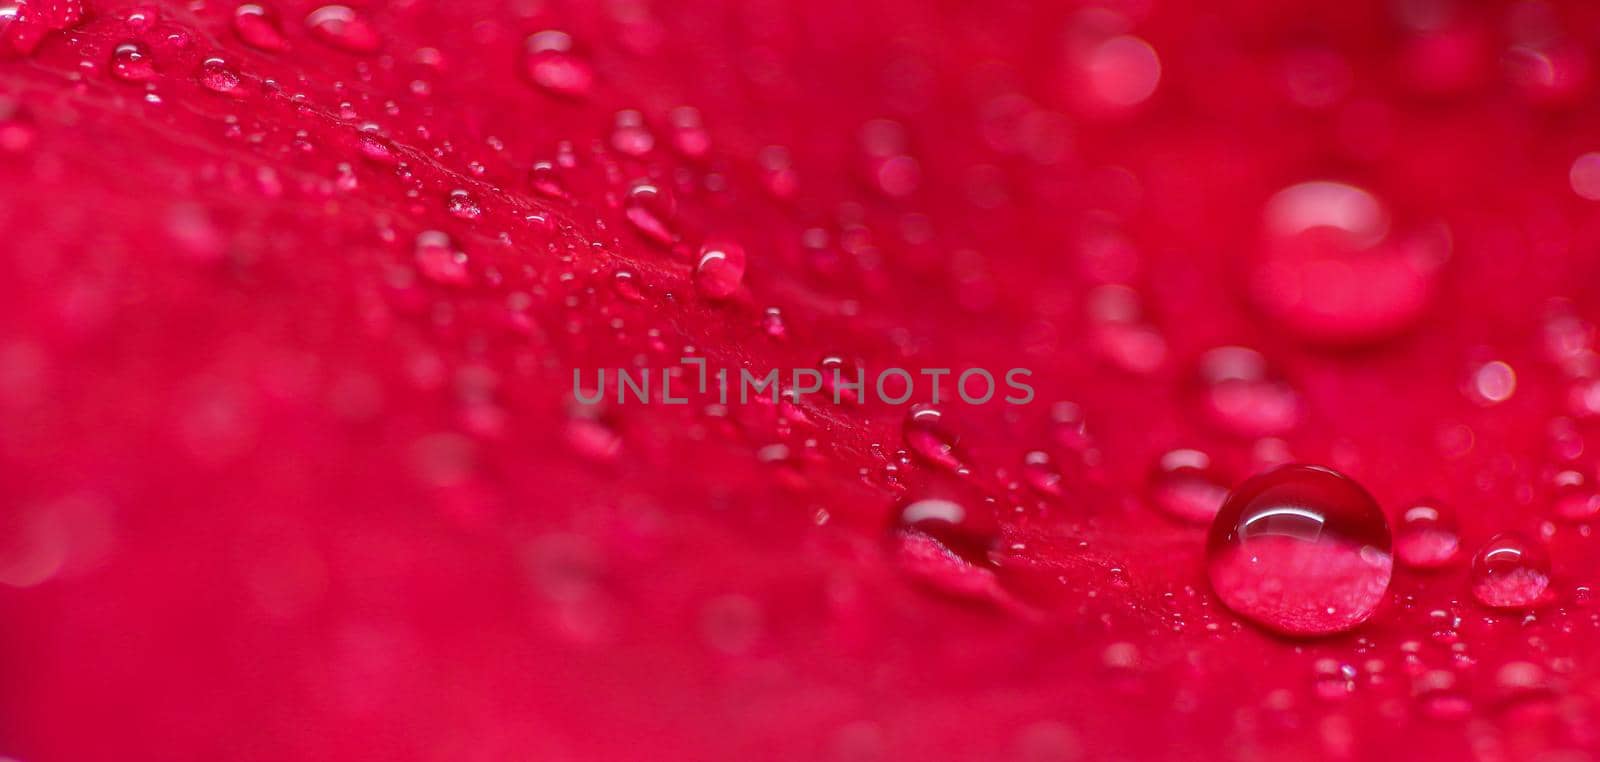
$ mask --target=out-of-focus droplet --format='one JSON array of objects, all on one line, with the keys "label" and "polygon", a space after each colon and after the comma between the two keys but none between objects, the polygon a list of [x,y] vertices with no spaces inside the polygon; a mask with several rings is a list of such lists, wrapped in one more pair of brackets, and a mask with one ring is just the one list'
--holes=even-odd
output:
[{"label": "out-of-focus droplet", "polygon": [[667,191],[653,184],[642,183],[633,186],[628,192],[624,202],[624,214],[631,224],[648,239],[661,245],[671,245],[678,239],[672,224],[676,214],[676,203]]},{"label": "out-of-focus droplet", "polygon": [[233,27],[235,32],[242,41],[251,46],[264,51],[275,52],[285,49],[286,42],[276,16],[261,5],[253,3],[245,3],[236,8],[233,18]]},{"label": "out-of-focus droplet", "polygon": [[1456,676],[1451,672],[1443,670],[1433,670],[1424,673],[1417,678],[1413,691],[1419,710],[1425,716],[1434,720],[1445,721],[1458,720],[1470,714],[1472,710],[1471,700],[1466,693],[1459,689]]},{"label": "out-of-focus droplet", "polygon": [[1574,160],[1569,170],[1569,181],[1571,189],[1579,196],[1589,201],[1600,201],[1600,152],[1589,152],[1581,155]]},{"label": "out-of-focus droplet", "polygon": [[466,257],[456,250],[449,236],[441,231],[429,230],[419,233],[416,239],[414,255],[419,269],[424,276],[437,283],[456,286],[471,284],[471,277],[466,265]]},{"label": "out-of-focus droplet", "polygon": [[15,102],[0,96],[0,152],[16,154],[26,151],[33,143],[37,133],[37,129],[30,119],[26,117]]},{"label": "out-of-focus droplet", "polygon": [[1467,383],[1468,395],[1476,402],[1486,407],[1499,404],[1509,399],[1515,392],[1517,385],[1516,373],[1510,365],[1502,361],[1492,361],[1481,364],[1473,370]]},{"label": "out-of-focus droplet", "polygon": [[0,0],[0,59],[27,56],[33,52],[48,31],[46,27],[29,18],[21,0]]},{"label": "out-of-focus droplet", "polygon": [[1148,498],[1157,509],[1171,517],[1187,522],[1201,524],[1210,523],[1215,517],[1229,495],[1228,484],[1213,466],[1210,457],[1203,452],[1191,449],[1176,449],[1163,454],[1151,472],[1147,489]]},{"label": "out-of-focus droplet", "polygon": [[594,75],[590,64],[574,52],[572,38],[563,31],[547,30],[530,35],[525,42],[523,65],[526,76],[536,85],[554,94],[575,98],[587,95],[593,86]]},{"label": "out-of-focus droplet", "polygon": [[718,236],[710,238],[701,246],[694,276],[696,287],[701,294],[711,299],[724,299],[734,294],[741,285],[745,270],[746,256],[744,249],[739,243],[725,237]]},{"label": "out-of-focus droplet", "polygon": [[1102,357],[1113,365],[1127,372],[1138,374],[1152,373],[1166,362],[1168,347],[1165,338],[1154,326],[1145,321],[1138,295],[1129,287],[1117,285],[1099,286],[1089,294],[1087,302],[1090,324],[1090,339]]},{"label": "out-of-focus droplet", "polygon": [[864,158],[863,172],[869,184],[885,196],[892,198],[904,198],[915,192],[920,183],[921,173],[919,162],[908,153],[909,140],[903,126],[891,120],[879,119],[868,122],[861,130],[860,142]]},{"label": "out-of-focus droplet", "polygon": [[1242,483],[1223,504],[1207,538],[1207,571],[1213,590],[1229,609],[1265,628],[1288,635],[1309,636],[1349,631],[1372,616],[1384,599],[1392,575],[1391,534],[1383,514],[1366,490],[1349,478],[1323,467],[1288,465],[1258,475]]},{"label": "out-of-focus droplet", "polygon": [[709,133],[703,125],[700,112],[691,106],[682,106],[672,110],[669,116],[672,146],[683,157],[694,160],[705,158],[709,153],[711,145]]},{"label": "out-of-focus droplet", "polygon": [[961,467],[962,461],[957,448],[959,438],[952,433],[943,419],[943,413],[932,405],[920,404],[910,408],[903,430],[903,437],[908,448],[913,454],[926,463],[953,471]]},{"label": "out-of-focus droplet", "polygon": [[1530,609],[1548,601],[1552,597],[1550,559],[1543,548],[1517,532],[1503,532],[1491,538],[1475,555],[1472,566],[1470,584],[1473,597],[1489,608],[1512,610]]},{"label": "out-of-focus droplet", "polygon": [[138,42],[124,42],[114,48],[111,60],[111,73],[118,79],[128,82],[142,82],[152,79],[156,74],[153,60],[146,46]]},{"label": "out-of-focus droplet", "polygon": [[761,325],[764,332],[773,339],[783,339],[787,337],[787,327],[780,310],[775,307],[767,309],[761,318]]},{"label": "out-of-focus droplet", "polygon": [[1143,39],[1129,35],[1121,35],[1105,40],[1089,50],[1083,64],[1090,93],[1106,105],[1121,108],[1132,107],[1149,99],[1156,89],[1161,77],[1161,65],[1159,57],[1153,47]]},{"label": "out-of-focus droplet", "polygon": [[199,79],[203,86],[215,92],[226,95],[238,95],[241,80],[239,74],[231,69],[222,58],[208,58],[202,64]]},{"label": "out-of-focus droplet", "polygon": [[610,138],[611,146],[619,152],[629,156],[641,157],[651,152],[655,145],[655,139],[653,134],[645,123],[643,115],[637,110],[627,109],[616,114]]},{"label": "out-of-focus droplet", "polygon": [[1250,438],[1283,436],[1294,428],[1301,418],[1301,401],[1294,388],[1268,371],[1266,360],[1256,351],[1242,347],[1221,347],[1207,352],[1200,360],[1199,368],[1202,386],[1202,408],[1209,420],[1229,433]]},{"label": "out-of-focus droplet", "polygon": [[1060,497],[1064,493],[1063,476],[1059,467],[1046,451],[1036,450],[1024,454],[1022,469],[1023,480],[1037,493],[1046,497]]},{"label": "out-of-focus droplet", "polygon": [[1263,245],[1251,269],[1249,287],[1255,301],[1272,320],[1294,334],[1314,343],[1349,345],[1369,343],[1403,332],[1419,319],[1433,299],[1438,273],[1449,253],[1449,237],[1442,227],[1423,227],[1391,233],[1388,213],[1378,199],[1365,190],[1343,183],[1318,181],[1299,184],[1280,191],[1265,205]]},{"label": "out-of-focus droplet", "polygon": [[325,5],[311,12],[306,18],[306,26],[317,39],[329,45],[352,53],[369,54],[377,52],[381,47],[382,41],[377,32],[367,20],[350,7],[342,5]]},{"label": "out-of-focus droplet", "polygon": [[531,187],[540,194],[551,199],[564,200],[570,200],[570,196],[560,176],[560,171],[554,163],[547,161],[534,162],[529,171],[529,182]]},{"label": "out-of-focus droplet", "polygon": [[1586,476],[1581,472],[1573,470],[1564,470],[1556,474],[1552,480],[1552,511],[1557,518],[1569,521],[1587,521],[1600,514],[1600,493]]},{"label": "out-of-focus droplet", "polygon": [[1452,563],[1460,554],[1461,546],[1454,513],[1435,501],[1420,501],[1402,512],[1395,534],[1395,549],[1398,559],[1406,566],[1417,569],[1436,569]]}]

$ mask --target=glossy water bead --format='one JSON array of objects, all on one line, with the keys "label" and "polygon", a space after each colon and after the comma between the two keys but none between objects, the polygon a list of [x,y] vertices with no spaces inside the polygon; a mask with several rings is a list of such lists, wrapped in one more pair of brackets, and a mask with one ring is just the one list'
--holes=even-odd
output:
[{"label": "glossy water bead", "polygon": [[1292,636],[1324,635],[1349,630],[1369,618],[1383,600],[1392,575],[1391,534],[1385,519],[1374,499],[1355,481],[1324,467],[1287,464],[1252,477],[1235,489],[1218,513],[1208,536],[1207,554],[1208,574],[1213,590],[1229,609],[1265,628]]},{"label": "glossy water bead", "polygon": [[1482,604],[1492,608],[1512,610],[1533,608],[1546,602],[1552,597],[1551,584],[1551,567],[1548,555],[1539,545],[1516,532],[1503,532],[1491,538],[1476,554],[1473,561],[1470,582],[1472,594]]}]

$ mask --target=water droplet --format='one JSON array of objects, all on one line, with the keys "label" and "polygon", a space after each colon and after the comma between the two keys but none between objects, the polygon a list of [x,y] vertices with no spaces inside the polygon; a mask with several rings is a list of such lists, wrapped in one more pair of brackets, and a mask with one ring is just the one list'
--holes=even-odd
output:
[{"label": "water droplet", "polygon": [[0,97],[0,152],[11,153],[20,153],[27,150],[32,145],[37,133],[37,129],[30,119],[25,116],[14,102],[4,97]]},{"label": "water droplet", "polygon": [[1551,596],[1550,560],[1543,548],[1516,532],[1503,532],[1491,538],[1474,557],[1471,573],[1471,592],[1480,603],[1491,608],[1514,610],[1533,608],[1549,600]]},{"label": "water droplet", "polygon": [[547,161],[541,161],[533,164],[529,171],[529,184],[535,191],[548,198],[565,201],[570,200],[570,195],[560,176],[560,171],[554,163]]},{"label": "water droplet", "polygon": [[1570,521],[1583,521],[1591,519],[1600,513],[1600,495],[1582,472],[1566,470],[1557,473],[1552,480],[1553,486],[1552,509],[1557,518]]},{"label": "water droplet", "polygon": [[253,3],[239,5],[233,17],[233,27],[235,32],[243,42],[258,49],[273,52],[283,50],[287,45],[276,17],[263,6]]},{"label": "water droplet", "polygon": [[465,220],[477,220],[483,215],[482,209],[475,197],[464,190],[458,189],[452,191],[446,199],[446,209],[452,216]]},{"label": "water droplet", "polygon": [[772,306],[766,310],[761,319],[761,325],[764,332],[773,339],[784,339],[787,335],[787,328],[780,309]]},{"label": "water droplet", "polygon": [[0,58],[28,56],[33,52],[48,30],[28,17],[20,0],[0,0]]},{"label": "water droplet", "polygon": [[1180,520],[1193,523],[1209,523],[1217,515],[1229,493],[1227,481],[1214,469],[1208,455],[1201,451],[1190,449],[1177,449],[1165,453],[1158,461],[1151,475],[1148,490],[1149,499],[1160,511]]},{"label": "water droplet", "polygon": [[466,266],[466,257],[456,250],[449,236],[442,231],[428,230],[418,234],[415,244],[415,258],[422,275],[438,283],[457,286],[470,284],[471,278]]},{"label": "water droplet", "polygon": [[219,58],[209,58],[203,62],[199,78],[203,86],[217,93],[229,95],[236,95],[241,81],[240,76],[229,68],[224,60]]},{"label": "water droplet", "polygon": [[1023,459],[1022,474],[1024,481],[1035,491],[1044,497],[1060,497],[1063,493],[1063,476],[1059,468],[1047,452],[1036,450],[1025,454]]},{"label": "water droplet", "polygon": [[1418,677],[1413,690],[1420,711],[1431,719],[1445,721],[1461,719],[1472,712],[1472,704],[1467,695],[1457,687],[1457,679],[1453,673],[1442,670],[1433,670],[1424,673]]},{"label": "water droplet", "polygon": [[525,42],[524,69],[527,76],[533,83],[554,94],[570,97],[582,97],[590,91],[594,77],[589,63],[573,53],[573,39],[563,31],[547,30],[530,35]]},{"label": "water droplet", "polygon": [[1117,285],[1099,286],[1088,295],[1087,306],[1090,322],[1090,339],[1103,358],[1113,365],[1129,373],[1142,374],[1152,373],[1164,364],[1168,350],[1166,340],[1156,328],[1144,320],[1138,295],[1129,287]]},{"label": "water droplet", "polygon": [[1223,504],[1210,531],[1207,544],[1208,574],[1213,590],[1229,609],[1265,628],[1288,635],[1325,635],[1349,630],[1369,618],[1383,601],[1392,575],[1391,538],[1384,516],[1366,490],[1349,478],[1320,466],[1288,465],[1255,476],[1243,482]]},{"label": "water droplet", "polygon": [[350,7],[342,5],[327,5],[312,11],[306,18],[306,25],[315,37],[328,45],[353,53],[368,54],[377,52],[381,46],[381,40],[371,24]]},{"label": "water droplet", "polygon": [[1395,549],[1398,559],[1407,566],[1417,569],[1436,569],[1452,563],[1460,554],[1460,540],[1453,512],[1433,501],[1420,501],[1405,510],[1399,520],[1395,535]]},{"label": "water droplet", "polygon": [[671,223],[676,213],[676,203],[665,190],[651,184],[643,183],[631,187],[624,202],[624,212],[626,217],[640,233],[650,240],[663,245],[670,245],[678,239]]},{"label": "water droplet", "polygon": [[655,139],[645,123],[643,115],[639,111],[630,109],[617,112],[610,140],[612,147],[621,153],[635,157],[642,157],[654,149]]},{"label": "water droplet", "polygon": [[927,463],[954,471],[963,465],[957,449],[958,438],[946,427],[941,410],[927,404],[917,404],[910,409],[903,430],[904,441],[912,453]]},{"label": "water droplet", "polygon": [[126,42],[119,45],[114,49],[111,61],[111,73],[117,78],[127,82],[143,82],[153,78],[156,74],[153,61],[148,50],[141,42]]},{"label": "water droplet", "polygon": [[1264,211],[1264,244],[1251,272],[1250,286],[1253,297],[1263,311],[1289,331],[1309,341],[1332,344],[1367,344],[1399,333],[1413,325],[1432,301],[1439,269],[1448,256],[1450,239],[1442,228],[1425,228],[1391,233],[1388,213],[1376,197],[1362,189],[1338,182],[1316,181],[1291,186],[1272,197]]},{"label": "water droplet", "polygon": [[673,148],[682,156],[689,159],[702,159],[710,152],[710,135],[704,127],[700,113],[697,109],[687,106],[682,106],[672,110],[669,117],[672,132],[671,136]]},{"label": "water droplet", "polygon": [[1265,359],[1256,351],[1242,347],[1221,347],[1207,352],[1200,360],[1200,374],[1202,382],[1202,409],[1210,420],[1225,431],[1248,438],[1281,436],[1294,428],[1301,418],[1301,401],[1293,387],[1269,373]]},{"label": "water droplet", "polygon": [[1514,394],[1517,384],[1515,371],[1507,363],[1500,361],[1491,361],[1478,366],[1472,373],[1467,385],[1469,397],[1484,407],[1495,405],[1507,400]]},{"label": "water droplet", "polygon": [[1106,105],[1121,108],[1131,107],[1148,99],[1155,91],[1161,77],[1161,63],[1156,51],[1149,43],[1138,37],[1123,35],[1107,39],[1089,51],[1083,66],[1090,92]]},{"label": "water droplet", "polygon": [[901,500],[896,506],[892,530],[899,532],[912,532],[928,536],[970,563],[985,564],[998,539],[998,527],[992,510],[969,510],[966,500],[959,500],[946,496],[923,495]]},{"label": "water droplet", "polygon": [[708,239],[701,247],[695,273],[695,284],[700,293],[709,298],[724,299],[734,294],[740,286],[745,272],[746,253],[741,245],[727,238],[714,237]]}]

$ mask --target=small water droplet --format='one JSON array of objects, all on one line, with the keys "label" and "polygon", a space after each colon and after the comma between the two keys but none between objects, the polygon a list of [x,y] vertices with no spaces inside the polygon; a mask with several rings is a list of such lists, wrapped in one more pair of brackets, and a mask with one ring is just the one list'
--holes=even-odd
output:
[{"label": "small water droplet", "polygon": [[533,83],[554,94],[570,97],[581,97],[587,95],[593,84],[594,75],[589,63],[574,53],[572,37],[562,31],[547,30],[530,35],[526,40],[523,64],[525,73]]},{"label": "small water droplet", "polygon": [[1398,559],[1407,566],[1417,569],[1436,569],[1450,564],[1459,556],[1461,548],[1454,513],[1435,501],[1420,501],[1404,511],[1399,520],[1395,535],[1395,549]]},{"label": "small water droplet", "polygon": [[203,62],[199,78],[203,86],[217,93],[228,95],[237,95],[241,80],[239,75],[227,66],[226,62],[219,58],[208,58]]},{"label": "small water droplet", "polygon": [[787,336],[787,327],[778,307],[771,307],[766,310],[762,317],[761,322],[762,329],[769,337],[781,340]]},{"label": "small water droplet", "polygon": [[1022,474],[1024,481],[1035,491],[1044,497],[1060,497],[1063,493],[1063,476],[1059,468],[1047,452],[1036,450],[1025,454],[1023,459]]},{"label": "small water droplet", "polygon": [[1467,384],[1469,397],[1479,404],[1486,407],[1498,404],[1507,400],[1514,394],[1517,384],[1516,372],[1507,363],[1500,361],[1492,361],[1481,364],[1473,371]]},{"label": "small water droplet", "polygon": [[548,198],[565,201],[570,201],[570,196],[560,175],[560,171],[554,163],[547,161],[534,162],[529,171],[529,184],[535,191]]},{"label": "small water droplet", "polygon": [[1207,569],[1212,588],[1229,609],[1261,626],[1283,634],[1305,636],[1333,634],[1354,628],[1372,615],[1384,598],[1393,572],[1390,530],[1374,499],[1359,484],[1329,468],[1289,464],[1247,479],[1227,498],[1210,530],[1207,545]]},{"label": "small water droplet", "polygon": [[1568,521],[1583,521],[1591,519],[1600,513],[1600,494],[1582,472],[1571,470],[1563,470],[1553,477],[1552,509],[1556,517]]},{"label": "small water droplet", "polygon": [[471,276],[467,269],[465,256],[456,250],[448,234],[434,229],[418,233],[415,244],[415,259],[422,274],[429,279],[441,284],[458,286],[471,284]]},{"label": "small water droplet", "polygon": [[908,413],[903,430],[904,440],[909,450],[920,459],[930,464],[953,471],[962,467],[962,461],[957,448],[958,438],[948,428],[939,409],[927,404],[913,405]]},{"label": "small water droplet", "polygon": [[1228,483],[1213,466],[1210,458],[1206,453],[1191,449],[1176,449],[1162,455],[1151,474],[1148,489],[1149,500],[1163,513],[1183,521],[1202,524],[1211,522],[1229,495]]},{"label": "small water droplet", "polygon": [[1531,609],[1549,600],[1552,595],[1549,558],[1543,548],[1517,532],[1508,531],[1495,535],[1474,556],[1471,573],[1471,590],[1475,599],[1489,608],[1512,610]]},{"label": "small water droplet", "polygon": [[477,220],[483,215],[482,209],[475,197],[465,190],[458,189],[451,192],[446,200],[446,209],[452,216],[465,220]]},{"label": "small water droplet", "polygon": [[1414,688],[1415,699],[1422,714],[1431,719],[1443,721],[1458,720],[1470,714],[1472,710],[1472,704],[1467,695],[1458,688],[1456,676],[1450,672],[1442,670],[1433,670],[1424,673],[1417,678]]},{"label": "small water droplet", "polygon": [[258,49],[271,52],[282,51],[287,45],[276,16],[261,5],[252,2],[239,5],[233,16],[233,27],[235,32],[243,42]]},{"label": "small water droplet", "polygon": [[672,245],[678,238],[671,224],[676,214],[676,203],[664,189],[648,183],[642,183],[633,186],[628,192],[624,202],[624,212],[626,217],[640,233],[650,240],[663,245]]},{"label": "small water droplet", "polygon": [[701,247],[694,277],[696,286],[701,294],[711,299],[724,299],[730,297],[740,288],[745,271],[746,255],[742,245],[725,237],[711,237]]},{"label": "small water droplet", "polygon": [[148,50],[141,42],[124,42],[114,49],[111,61],[111,73],[117,78],[127,82],[143,82],[153,78],[156,74],[153,61]]},{"label": "small water droplet", "polygon": [[645,123],[642,113],[636,110],[620,110],[616,115],[610,138],[611,146],[619,152],[634,157],[642,157],[654,149],[655,138]]},{"label": "small water droplet", "polygon": [[673,148],[682,156],[689,159],[701,159],[708,155],[710,148],[710,135],[704,127],[700,113],[697,109],[689,106],[682,106],[672,110],[669,116],[671,128],[671,137]]},{"label": "small water droplet", "polygon": [[311,12],[306,18],[306,24],[314,37],[331,46],[351,53],[368,54],[377,52],[381,46],[381,40],[377,32],[368,21],[350,7],[342,5],[325,5]]}]

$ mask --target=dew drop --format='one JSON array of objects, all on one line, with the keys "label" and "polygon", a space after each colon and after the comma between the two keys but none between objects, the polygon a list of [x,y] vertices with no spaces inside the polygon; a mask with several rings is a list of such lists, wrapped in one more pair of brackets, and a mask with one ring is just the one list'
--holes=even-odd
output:
[{"label": "dew drop", "polygon": [[620,110],[616,115],[610,138],[611,146],[619,152],[629,156],[642,157],[654,149],[655,138],[645,123],[643,116],[638,110]]},{"label": "dew drop", "polygon": [[724,237],[714,237],[709,239],[700,247],[699,257],[694,276],[696,287],[702,295],[714,299],[725,299],[734,294],[740,286],[745,272],[746,256],[744,249],[740,244]]},{"label": "dew drop", "polygon": [[931,538],[969,562],[982,564],[987,563],[989,554],[995,547],[998,537],[998,528],[992,510],[969,510],[966,502],[943,496],[923,496],[903,499],[897,503],[891,531],[921,534]]},{"label": "dew drop", "polygon": [[1491,361],[1478,366],[1472,373],[1467,385],[1469,397],[1481,405],[1487,407],[1501,403],[1509,399],[1515,392],[1517,385],[1517,378],[1514,369],[1504,361]]},{"label": "dew drop", "polygon": [[1221,347],[1207,352],[1200,360],[1200,373],[1202,384],[1202,408],[1208,419],[1224,431],[1247,438],[1276,437],[1287,433],[1295,427],[1302,415],[1300,398],[1292,386],[1268,373],[1266,360],[1256,351],[1242,347]]},{"label": "dew drop", "polygon": [[526,39],[523,65],[526,76],[536,85],[554,94],[569,97],[583,97],[592,89],[594,75],[589,63],[574,53],[572,38],[564,32],[553,30],[546,30],[534,34]]},{"label": "dew drop", "polygon": [[1287,465],[1256,475],[1240,485],[1224,503],[1212,525],[1207,541],[1207,571],[1213,590],[1229,609],[1266,629],[1293,636],[1325,635],[1350,630],[1370,617],[1383,601],[1392,575],[1390,530],[1375,501],[1358,483],[1331,470],[1317,466]]},{"label": "dew drop", "polygon": [[1397,558],[1406,566],[1416,569],[1436,569],[1452,563],[1460,554],[1461,544],[1453,512],[1434,501],[1420,501],[1404,511],[1399,520],[1395,535],[1395,549]]},{"label": "dew drop", "polygon": [[228,67],[225,61],[219,58],[209,58],[203,62],[199,78],[202,85],[211,90],[220,94],[231,95],[237,95],[241,80],[239,75]]},{"label": "dew drop", "polygon": [[118,45],[114,50],[111,61],[111,73],[117,78],[126,82],[144,82],[154,77],[156,73],[152,59],[148,50],[141,42],[126,42]]},{"label": "dew drop", "polygon": [[368,54],[377,52],[381,46],[381,40],[377,32],[368,21],[351,8],[343,5],[327,5],[312,11],[305,19],[307,27],[316,38],[333,47],[353,53]]},{"label": "dew drop", "polygon": [[47,30],[44,26],[27,17],[21,0],[0,0],[0,58],[29,56],[43,38]]},{"label": "dew drop", "polygon": [[1600,513],[1600,494],[1582,472],[1571,470],[1566,470],[1557,473],[1552,479],[1553,485],[1552,508],[1556,517],[1568,521],[1583,521],[1591,519]]},{"label": "dew drop", "polygon": [[1088,84],[1093,94],[1101,101],[1110,106],[1124,108],[1134,106],[1148,99],[1155,91],[1161,77],[1161,61],[1152,45],[1137,37],[1124,35],[1110,38],[1094,48],[1084,63]]},{"label": "dew drop", "polygon": [[541,161],[533,164],[530,169],[528,175],[530,186],[538,193],[548,198],[565,201],[570,200],[570,195],[560,176],[560,171],[554,163],[547,161]]},{"label": "dew drop", "polygon": [[1549,600],[1552,595],[1549,558],[1544,549],[1518,533],[1509,531],[1494,535],[1474,556],[1471,573],[1471,593],[1480,603],[1490,608],[1510,610],[1520,610],[1533,608]]},{"label": "dew drop", "polygon": [[682,156],[689,159],[701,159],[708,155],[711,145],[709,132],[703,126],[701,114],[697,109],[689,106],[682,106],[672,110],[669,116],[672,146]]},{"label": "dew drop", "polygon": [[1042,496],[1047,497],[1060,497],[1063,493],[1063,475],[1052,457],[1045,451],[1035,450],[1024,454],[1022,469],[1022,477],[1029,487]]},{"label": "dew drop", "polygon": [[1433,670],[1424,673],[1418,677],[1413,690],[1419,711],[1425,716],[1433,720],[1447,721],[1460,719],[1470,714],[1472,710],[1472,704],[1467,695],[1458,688],[1454,673],[1442,670]]},{"label": "dew drop", "polygon": [[650,240],[663,245],[672,245],[678,238],[671,224],[676,212],[676,203],[665,190],[648,183],[634,185],[628,192],[624,202],[624,215],[640,233]]},{"label": "dew drop", "polygon": [[1148,497],[1152,504],[1165,514],[1186,522],[1203,524],[1211,522],[1217,515],[1229,493],[1228,484],[1214,467],[1208,455],[1201,451],[1190,449],[1175,449],[1161,456],[1151,474],[1148,489]]},{"label": "dew drop", "polygon": [[448,234],[435,230],[428,230],[418,234],[415,245],[415,258],[420,271],[424,276],[437,283],[456,286],[467,285],[472,281],[467,269],[465,256],[456,250]]},{"label": "dew drop", "polygon": [[464,190],[458,189],[451,192],[446,200],[446,211],[456,218],[470,221],[479,219],[483,214],[482,209],[475,197]]},{"label": "dew drop", "polygon": [[247,44],[258,49],[271,52],[282,51],[286,46],[286,42],[276,17],[261,5],[252,3],[238,5],[233,17],[233,28],[238,37]]},{"label": "dew drop", "polygon": [[912,407],[908,413],[903,432],[905,443],[911,452],[926,463],[954,471],[963,465],[957,449],[958,438],[948,428],[939,409],[927,404],[919,404]]}]

